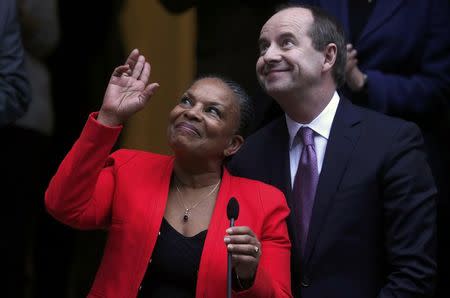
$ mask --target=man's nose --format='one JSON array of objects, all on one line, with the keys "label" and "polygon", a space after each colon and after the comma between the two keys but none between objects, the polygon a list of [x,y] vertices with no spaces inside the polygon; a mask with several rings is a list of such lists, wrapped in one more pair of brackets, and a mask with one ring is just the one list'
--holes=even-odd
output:
[{"label": "man's nose", "polygon": [[264,61],[267,63],[272,63],[279,62],[281,59],[281,52],[279,48],[275,45],[270,45],[266,50],[263,56]]}]

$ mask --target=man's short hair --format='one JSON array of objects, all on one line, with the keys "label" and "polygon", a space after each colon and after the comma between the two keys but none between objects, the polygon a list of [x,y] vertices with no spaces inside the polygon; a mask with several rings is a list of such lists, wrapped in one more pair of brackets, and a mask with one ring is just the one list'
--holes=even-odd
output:
[{"label": "man's short hair", "polygon": [[333,17],[320,8],[315,6],[296,4],[288,4],[280,6],[277,12],[292,8],[303,8],[311,11],[313,18],[313,22],[307,34],[311,38],[314,49],[318,51],[323,51],[328,44],[333,43],[335,44],[337,48],[336,59],[332,69],[332,74],[336,84],[339,88],[345,81],[345,70],[347,55],[346,45],[344,32],[339,22]]}]

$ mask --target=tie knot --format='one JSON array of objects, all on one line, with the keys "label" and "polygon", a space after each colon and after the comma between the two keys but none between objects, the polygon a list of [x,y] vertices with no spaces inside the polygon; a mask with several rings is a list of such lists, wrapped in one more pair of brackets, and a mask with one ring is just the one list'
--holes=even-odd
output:
[{"label": "tie knot", "polygon": [[302,142],[304,146],[313,145],[314,145],[314,141],[313,137],[314,132],[311,128],[304,126],[302,126],[299,130],[297,134],[301,139]]}]

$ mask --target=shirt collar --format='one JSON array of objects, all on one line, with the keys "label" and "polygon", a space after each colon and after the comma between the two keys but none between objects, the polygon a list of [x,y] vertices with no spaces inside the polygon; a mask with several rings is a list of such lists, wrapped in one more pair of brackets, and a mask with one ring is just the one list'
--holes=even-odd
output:
[{"label": "shirt collar", "polygon": [[296,122],[290,118],[287,114],[285,114],[287,126],[290,138],[290,142],[289,144],[291,149],[299,129],[303,126],[309,127],[316,133],[328,140],[333,120],[340,100],[339,94],[335,91],[332,98],[328,104],[316,118],[307,124],[303,124]]}]

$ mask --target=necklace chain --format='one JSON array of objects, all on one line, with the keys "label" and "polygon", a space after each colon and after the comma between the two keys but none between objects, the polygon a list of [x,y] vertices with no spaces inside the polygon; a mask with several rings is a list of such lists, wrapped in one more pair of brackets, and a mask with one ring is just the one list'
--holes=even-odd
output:
[{"label": "necklace chain", "polygon": [[213,192],[217,189],[221,181],[221,179],[219,179],[219,180],[212,189],[204,198],[200,200],[192,206],[188,208],[184,203],[182,199],[182,195],[181,191],[179,187],[179,183],[175,177],[174,182],[177,192],[177,197],[183,208],[185,209],[183,217],[183,221],[186,222],[189,220],[189,215],[191,214],[191,210],[193,209],[210,197]]}]

